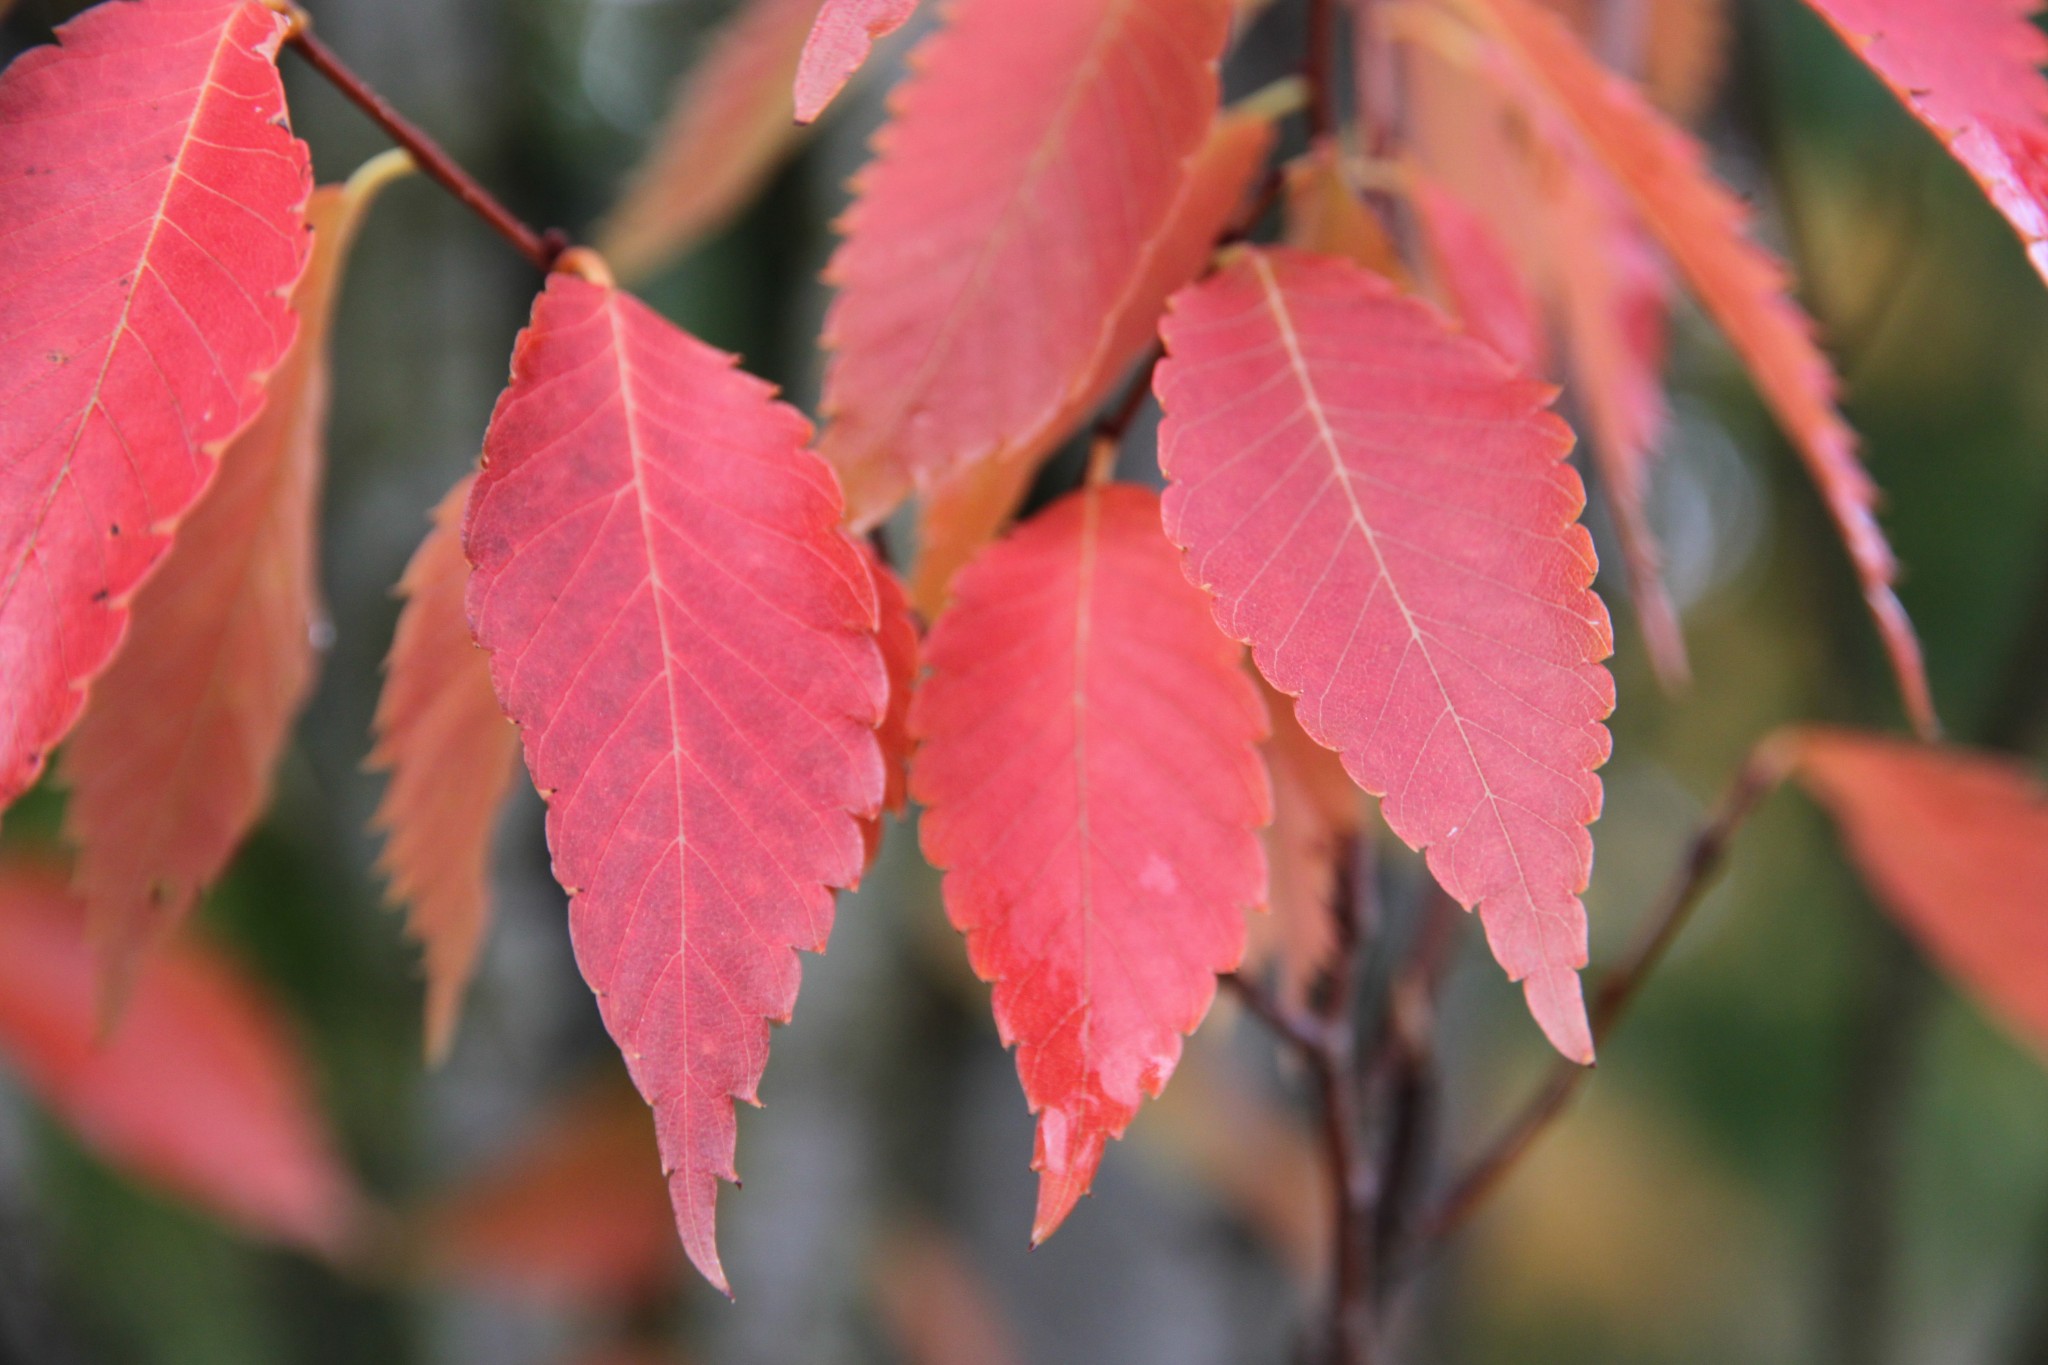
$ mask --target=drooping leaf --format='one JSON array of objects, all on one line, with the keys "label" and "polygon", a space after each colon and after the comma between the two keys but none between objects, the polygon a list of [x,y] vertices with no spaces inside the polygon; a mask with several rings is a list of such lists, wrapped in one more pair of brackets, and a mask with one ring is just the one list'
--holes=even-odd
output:
[{"label": "drooping leaf", "polygon": [[1834,407],[1835,376],[1813,339],[1811,322],[1790,298],[1783,266],[1744,234],[1748,215],[1741,203],[1708,173],[1699,144],[1656,112],[1631,84],[1600,67],[1561,21],[1526,0],[1453,0],[1497,40],[1493,70],[1529,104],[1556,112],[1621,189],[1733,347],[1804,460],[1844,539],[1891,662],[1909,718],[1925,734],[1938,729],[1916,635],[1893,589],[1897,565],[1874,515],[1877,492],[1856,456],[1854,436]]},{"label": "drooping leaf", "polygon": [[1029,490],[1041,463],[1071,427],[1107,400],[1135,362],[1156,344],[1157,323],[1169,296],[1205,269],[1217,240],[1230,225],[1271,148],[1275,134],[1269,117],[1255,110],[1233,110],[1220,117],[1189,167],[1176,202],[1149,249],[1145,277],[1125,300],[1078,394],[1034,442],[964,469],[929,489],[921,510],[919,555],[912,584],[914,602],[930,617],[942,610],[953,575],[1003,529]]},{"label": "drooping leaf", "polygon": [[2040,0],[1807,0],[1967,170],[2018,233],[2036,270],[2048,279],[2048,83],[2039,69],[2048,58],[2048,40],[2033,21]]},{"label": "drooping leaf", "polygon": [[368,765],[391,776],[372,823],[387,837],[379,865],[394,900],[409,907],[408,932],[422,945],[426,980],[425,1049],[431,1061],[446,1057],[489,918],[489,859],[493,830],[517,771],[518,734],[496,702],[487,658],[472,639],[464,601],[471,569],[462,549],[461,522],[474,477],[465,476],[434,509],[432,528],[408,564],[398,587],[406,602],[397,625],[373,724],[375,743]]},{"label": "drooping leaf", "polygon": [[309,1092],[309,1067],[274,1006],[222,956],[189,939],[169,945],[137,980],[121,1027],[109,1037],[100,1031],[96,963],[87,939],[85,910],[68,892],[62,867],[17,855],[0,864],[0,1053],[21,1082],[88,1147],[132,1177],[255,1236],[334,1256],[346,1252],[359,1230],[361,1201]]},{"label": "drooping leaf", "polygon": [[1247,964],[1270,960],[1276,965],[1281,999],[1293,1006],[1304,1004],[1315,981],[1329,961],[1336,942],[1335,896],[1340,862],[1363,826],[1363,797],[1335,752],[1316,743],[1301,727],[1291,700],[1260,678],[1272,730],[1261,748],[1273,795],[1273,820],[1265,835],[1270,878],[1269,914],[1253,921]]},{"label": "drooping leaf", "polygon": [[1646,93],[1661,110],[1686,123],[1695,119],[1713,94],[1726,59],[1727,31],[1726,0],[1647,0],[1628,6],[1609,5],[1600,0],[1541,0],[1567,20],[1584,43],[1614,69],[1641,81]]},{"label": "drooping leaf", "polygon": [[1216,64],[1228,33],[1228,0],[959,0],[943,29],[917,50],[916,72],[895,94],[896,116],[878,138],[879,156],[856,180],[860,196],[844,220],[846,236],[826,275],[840,289],[826,320],[826,342],[833,349],[822,405],[831,419],[821,450],[840,472],[853,525],[863,529],[887,513],[914,484],[930,485],[974,463],[1033,448],[1048,437],[1093,379],[1183,187],[1186,166],[1210,127],[1217,98]]},{"label": "drooping leaf", "polygon": [[598,247],[622,280],[633,281],[651,276],[739,214],[798,143],[803,131],[794,121],[791,87],[818,0],[747,0],[678,83],[669,111],[648,152],[595,236]]},{"label": "drooping leaf", "polygon": [[397,152],[364,168],[348,185],[318,190],[306,209],[316,246],[291,301],[301,326],[286,359],[268,379],[262,413],[221,455],[219,473],[186,519],[178,540],[134,599],[130,629],[63,753],[60,772],[71,789],[65,831],[77,850],[76,887],[88,908],[109,1002],[118,1004],[143,955],[183,919],[203,890],[216,880],[267,804],[273,774],[314,677],[319,619],[315,530],[328,402],[328,331],[347,250],[378,189],[411,164]]},{"label": "drooping leaf", "polygon": [[[1593,457],[1619,536],[1630,592],[1650,659],[1667,686],[1680,686],[1689,674],[1683,635],[1663,582],[1660,551],[1646,509],[1652,463],[1667,415],[1662,390],[1667,279],[1642,227],[1616,186],[1555,112],[1540,104],[1512,100],[1485,69],[1418,48],[1404,73],[1415,96],[1410,116],[1426,171],[1415,177],[1414,198],[1435,258],[1447,266],[1463,258],[1474,270],[1443,272],[1452,295],[1476,294],[1467,323],[1510,298],[1516,281],[1533,284],[1564,341],[1572,395],[1586,415]],[[1502,281],[1483,265],[1484,246],[1469,258],[1451,248],[1470,233],[1480,233],[1513,253],[1496,264],[1511,277]],[[1511,304],[1504,304],[1504,325],[1517,340]]]},{"label": "drooping leaf", "polygon": [[1835,817],[1847,850],[1877,900],[1961,986],[2038,1050],[2048,1055],[2048,822],[2048,792],[2013,762],[1994,755],[1829,729],[1795,732],[1789,750],[1794,778]]},{"label": "drooping leaf", "polygon": [[286,126],[283,93],[274,60],[287,20],[257,0],[123,0],[94,7],[59,29],[59,43],[22,54],[0,77],[0,366],[0,809],[29,786],[83,707],[86,686],[107,665],[124,631],[131,596],[168,546],[177,522],[206,485],[221,449],[258,411],[262,377],[282,359],[295,327],[284,297],[303,271],[309,244],[300,216],[311,187],[306,152]]},{"label": "drooping leaf", "polygon": [[914,14],[918,0],[824,0],[805,42],[794,86],[794,115],[799,124],[813,122],[868,57],[873,42],[902,26]]},{"label": "drooping leaf", "polygon": [[1388,827],[1419,850],[1446,891],[1480,914],[1497,960],[1524,988],[1533,1015],[1564,1056],[1590,1062],[1592,1046],[1576,973],[1587,957],[1584,890],[1593,852],[1585,825],[1598,815],[1613,692],[1608,614],[1589,586],[1596,569],[1578,477],[1564,461],[1572,435],[1545,407],[1551,391],[1516,375],[1496,352],[1457,331],[1433,310],[1347,262],[1283,249],[1243,251],[1229,267],[1177,296],[1163,330],[1169,354],[1158,373],[1167,534],[1187,551],[1187,575],[1214,595],[1216,620],[1227,635],[1251,643],[1259,670],[1295,703],[1305,732],[1341,754],[1355,782],[1382,797]]},{"label": "drooping leaf", "polygon": [[1547,352],[1542,317],[1525,281],[1489,223],[1452,189],[1420,173],[1410,176],[1410,201],[1415,209],[1433,281],[1443,302],[1473,336],[1493,347],[1521,373],[1535,377],[1543,373]]},{"label": "drooping leaf", "polygon": [[716,1179],[734,1179],[734,1098],[753,1101],[766,1060],[769,1021],[789,1018],[800,979],[794,948],[822,949],[833,918],[832,888],[854,885],[864,864],[859,822],[880,810],[886,778],[875,732],[888,700],[872,578],[856,546],[836,528],[842,507],[829,469],[804,447],[809,425],[759,381],[609,285],[556,272],[514,351],[512,381],[495,409],[465,525],[469,615],[503,709],[521,726],[526,766],[544,798],[555,875],[571,896],[571,933],[579,964],[655,1120],[684,1246],[709,1281],[726,1288],[713,1237]]},{"label": "drooping leaf", "polygon": [[1265,870],[1255,830],[1269,818],[1266,785],[1256,749],[1264,714],[1234,645],[1218,636],[1159,528],[1157,497],[1133,486],[1088,487],[1027,522],[968,566],[927,641],[928,676],[914,703],[910,726],[919,739],[911,790],[926,809],[920,831],[928,860],[945,871],[944,899],[977,974],[994,983],[994,1016],[1005,1044],[1014,1044],[1027,1101],[1039,1118],[1033,1167],[1041,1173],[1033,1243],[1051,1234],[1088,1187],[1107,1141],[1123,1133],[1145,1094],[1158,1095],[1213,996],[1215,974],[1235,967],[1244,949],[1244,908],[1263,902]]},{"label": "drooping leaf", "polygon": [[659,1170],[659,1155],[645,1109],[623,1083],[589,1085],[553,1104],[532,1133],[426,1208],[421,1220],[424,1265],[433,1278],[523,1299],[536,1298],[553,1304],[613,1308],[649,1301],[673,1285],[680,1264],[672,1214]]}]

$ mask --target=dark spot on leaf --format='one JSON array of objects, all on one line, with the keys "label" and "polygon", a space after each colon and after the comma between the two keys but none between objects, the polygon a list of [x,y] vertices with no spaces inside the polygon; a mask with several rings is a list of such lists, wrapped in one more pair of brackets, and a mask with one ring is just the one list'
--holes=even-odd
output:
[{"label": "dark spot on leaf", "polygon": [[104,603],[109,600],[110,594],[107,589],[103,588],[93,592],[90,600],[95,604],[99,604]]}]

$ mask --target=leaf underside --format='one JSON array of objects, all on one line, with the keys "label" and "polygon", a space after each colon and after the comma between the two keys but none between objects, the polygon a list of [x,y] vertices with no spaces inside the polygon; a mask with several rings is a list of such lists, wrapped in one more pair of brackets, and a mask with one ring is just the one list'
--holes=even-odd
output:
[{"label": "leaf underside", "polygon": [[515,349],[512,381],[494,412],[465,524],[470,618],[504,709],[521,728],[527,769],[545,799],[555,875],[571,896],[571,940],[607,1026],[651,1107],[684,1246],[706,1279],[726,1289],[713,1235],[716,1179],[735,1180],[733,1099],[755,1100],[768,1049],[768,1023],[789,1018],[800,981],[794,948],[822,949],[833,918],[832,889],[856,883],[865,857],[859,822],[879,812],[886,783],[875,731],[888,699],[873,582],[857,546],[836,528],[842,507],[829,468],[804,448],[808,424],[730,362],[619,291],[557,272]]},{"label": "leaf underside", "polygon": [[1216,620],[1228,636],[1251,643],[1260,672],[1295,702],[1301,725],[1316,742],[1341,752],[1352,778],[1382,800],[1386,824],[1427,859],[1443,889],[1480,914],[1497,960],[1523,986],[1534,1017],[1564,1056],[1589,1062],[1593,1051],[1576,972],[1586,961],[1585,889],[1593,850],[1585,825],[1597,816],[1614,690],[1602,661],[1613,646],[1606,610],[1589,588],[1596,569],[1578,477],[1564,461],[1572,435],[1545,407],[1551,393],[1381,278],[1336,259],[1280,248],[1244,250],[1226,269],[1178,295],[1163,330],[1169,354],[1158,373],[1167,534],[1185,549],[1188,577],[1213,593]]}]

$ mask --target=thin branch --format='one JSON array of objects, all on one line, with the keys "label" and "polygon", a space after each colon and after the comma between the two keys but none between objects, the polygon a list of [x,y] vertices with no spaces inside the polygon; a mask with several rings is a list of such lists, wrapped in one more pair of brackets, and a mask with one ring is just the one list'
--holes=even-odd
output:
[{"label": "thin branch", "polygon": [[1334,67],[1336,40],[1336,23],[1335,0],[1307,0],[1303,71],[1308,90],[1306,113],[1309,133],[1313,139],[1329,136],[1336,130],[1335,104],[1330,87]]},{"label": "thin branch", "polygon": [[[1715,815],[1696,836],[1660,907],[1649,916],[1645,929],[1623,960],[1605,975],[1589,1010],[1595,1044],[1604,1043],[1652,971],[1661,961],[1720,872],[1732,842],[1748,816],[1784,776],[1784,756],[1767,740],[1751,753],[1724,796]],[[1394,1280],[1406,1275],[1469,1220],[1506,1179],[1593,1073],[1590,1069],[1559,1058],[1542,1088],[1415,1226],[1389,1273]]]},{"label": "thin branch", "polygon": [[1428,1157],[1437,1104],[1436,1000],[1465,916],[1462,907],[1432,879],[1427,880],[1419,924],[1401,970],[1389,987],[1387,1033],[1378,1062],[1380,1103],[1390,1130],[1381,1160],[1380,1199],[1373,1230],[1375,1262],[1381,1273],[1380,1293],[1389,1288],[1384,1273],[1404,1233],[1428,1175]]},{"label": "thin branch", "polygon": [[351,69],[313,33],[311,16],[295,8],[290,11],[294,26],[286,42],[317,72],[372,119],[395,143],[409,151],[420,171],[448,191],[515,248],[540,271],[547,272],[569,245],[568,237],[556,230],[538,231],[524,223],[447,154],[429,135],[405,118]]}]

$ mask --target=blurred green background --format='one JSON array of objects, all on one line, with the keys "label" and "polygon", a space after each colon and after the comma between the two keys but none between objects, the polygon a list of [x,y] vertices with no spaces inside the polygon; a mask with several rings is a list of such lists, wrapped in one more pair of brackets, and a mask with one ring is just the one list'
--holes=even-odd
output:
[{"label": "blurred green background", "polygon": [[[682,1270],[624,1310],[434,1275],[344,1275],[241,1241],[100,1166],[10,1086],[0,1090],[0,1361],[194,1365],[361,1361],[552,1365],[624,1341],[705,1363],[999,1360],[1179,1365],[1296,1359],[1318,1208],[1314,1169],[1301,1161],[1299,1086],[1255,1028],[1218,1013],[1191,1054],[1188,1099],[1148,1111],[1106,1161],[1097,1194],[1045,1248],[1027,1255],[1030,1121],[907,829],[897,827],[777,1042],[760,1112],[741,1115],[743,1189],[721,1197],[722,1246],[739,1298],[729,1306]],[[2034,1058],[1918,965],[1846,873],[1817,812],[1790,793],[1772,798],[1577,1107],[1401,1311],[1404,1360],[1441,1362],[2015,1362],[2048,1360],[2048,1082]],[[502,1156],[615,1059],[573,963],[530,792],[504,824],[495,922],[453,1058],[434,1073],[420,1066],[416,954],[381,903],[366,826],[380,783],[360,770],[400,572],[434,501],[472,462],[535,278],[450,200],[415,179],[389,191],[360,239],[341,309],[323,560],[335,631],[321,686],[284,769],[276,810],[204,910],[204,922],[288,1004],[350,1163],[396,1224]],[[1840,364],[1945,716],[1956,738],[2040,747],[2048,660],[2048,294],[1974,186],[1796,0],[1740,0],[1725,88],[1703,125],[1721,171],[1757,205]],[[1681,307],[1670,375],[1676,418],[1656,491],[1698,679],[1686,696],[1659,693],[1617,597],[1619,707],[1592,893],[1596,964],[1620,947],[1747,747],[1776,724],[1817,718],[1898,729],[1894,696],[1838,543],[1793,459],[1718,339]],[[584,231],[607,207],[705,36],[730,7],[719,0],[329,0],[311,5],[328,42],[530,220]],[[656,305],[812,405],[830,221],[882,107],[874,82],[853,92],[740,221],[648,289]],[[1517,1000],[1469,932],[1447,992],[1442,1160],[1479,1142],[1546,1064]],[[326,181],[384,145],[364,119],[287,58],[295,121]],[[1239,92],[1283,69],[1299,38],[1284,4],[1252,30],[1230,76]],[[980,1353],[944,1355],[940,1313],[980,1296],[997,1325],[965,1328]],[[10,55],[77,6],[21,0],[4,29]],[[44,790],[7,819],[10,841],[49,839],[62,798]],[[1390,894],[1414,886],[1413,863],[1391,858]],[[1279,1134],[1219,1148],[1216,1130]]]}]

